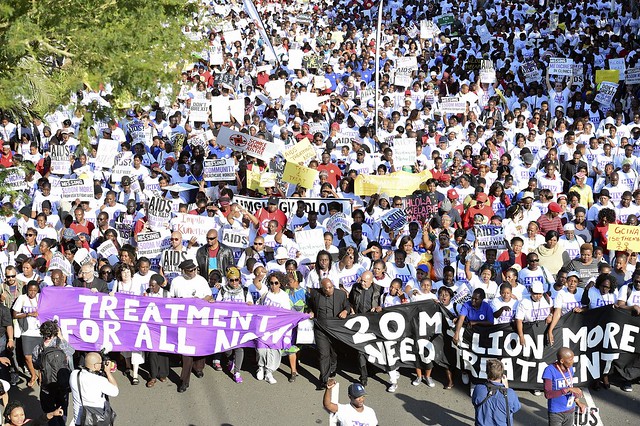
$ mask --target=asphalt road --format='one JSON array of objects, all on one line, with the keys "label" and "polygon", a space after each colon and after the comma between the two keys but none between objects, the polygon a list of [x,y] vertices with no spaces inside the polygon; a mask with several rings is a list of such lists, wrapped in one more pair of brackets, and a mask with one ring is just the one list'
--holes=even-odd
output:
[{"label": "asphalt road", "polygon": [[[207,364],[204,378],[198,379],[192,376],[190,387],[186,393],[177,394],[179,367],[174,368],[169,381],[165,383],[158,382],[154,388],[146,388],[143,381],[135,387],[120,373],[116,373],[121,395],[111,401],[117,415],[117,425],[177,425],[181,426],[228,425],[329,425],[329,417],[322,406],[323,391],[315,391],[317,372],[314,352],[304,349],[299,370],[301,376],[293,383],[288,383],[289,369],[286,359],[274,376],[279,383],[273,385],[255,380],[254,355],[247,349],[243,371],[244,384],[236,384],[226,371],[216,372]],[[453,426],[474,424],[474,412],[469,396],[469,389],[457,378],[453,390],[442,389],[443,377],[436,368],[433,375],[437,387],[429,388],[423,384],[417,387],[412,386],[413,372],[407,369],[402,371],[398,391],[393,394],[386,392],[387,376],[384,372],[370,373],[366,405],[373,407],[381,425],[440,425]],[[617,382],[612,379],[612,389],[590,393],[602,417],[602,425],[640,425],[639,402],[640,384],[635,384],[633,393],[625,393],[616,386]],[[519,391],[518,396],[524,408],[516,414],[515,425],[546,425],[546,401],[542,395],[537,397],[526,391]],[[355,366],[348,360],[341,359],[338,366],[344,370],[336,378],[340,384],[340,402],[347,403],[347,385],[358,377]],[[11,389],[10,398],[20,398],[27,406],[27,415],[32,418],[41,412],[37,398],[37,390]]]}]

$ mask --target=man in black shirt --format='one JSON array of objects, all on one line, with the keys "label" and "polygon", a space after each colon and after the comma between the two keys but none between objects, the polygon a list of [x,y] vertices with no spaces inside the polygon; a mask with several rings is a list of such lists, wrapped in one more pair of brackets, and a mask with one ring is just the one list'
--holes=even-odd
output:
[{"label": "man in black shirt", "polygon": [[[350,306],[345,292],[341,290],[337,290],[330,279],[326,278],[321,281],[321,289],[312,292],[309,298],[309,304],[311,312],[317,323],[321,323],[331,318],[346,318],[350,310]],[[317,325],[314,329],[315,342],[319,352],[320,374],[320,383],[317,389],[320,390],[325,389],[328,380],[330,376],[335,375],[335,371],[337,367],[337,354],[329,335],[325,334]]]},{"label": "man in black shirt", "polygon": [[[349,301],[351,305],[352,312],[359,314],[370,312],[374,312],[379,303],[382,292],[382,288],[378,285],[373,283],[374,277],[372,271],[364,271],[357,283],[353,287],[349,295]],[[359,381],[363,386],[367,386],[368,376],[366,356],[363,352],[359,352],[358,357],[360,372],[360,376]]]}]

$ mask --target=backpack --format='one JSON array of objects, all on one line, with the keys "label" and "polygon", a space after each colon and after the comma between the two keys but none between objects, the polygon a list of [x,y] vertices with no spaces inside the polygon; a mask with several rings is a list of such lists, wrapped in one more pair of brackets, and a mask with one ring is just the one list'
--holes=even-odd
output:
[{"label": "backpack", "polygon": [[495,395],[499,392],[504,396],[506,405],[507,422],[507,426],[511,426],[510,421],[511,416],[509,403],[508,396],[508,389],[503,386],[495,386],[492,382],[488,381],[477,386],[487,386],[488,392],[485,398],[479,403],[475,407],[477,408],[484,404],[487,400]]},{"label": "backpack", "polygon": [[56,387],[62,390],[69,388],[69,378],[71,373],[65,352],[57,345],[55,346],[45,347],[41,352],[39,358],[39,363],[41,367],[42,375],[42,386],[50,389]]}]

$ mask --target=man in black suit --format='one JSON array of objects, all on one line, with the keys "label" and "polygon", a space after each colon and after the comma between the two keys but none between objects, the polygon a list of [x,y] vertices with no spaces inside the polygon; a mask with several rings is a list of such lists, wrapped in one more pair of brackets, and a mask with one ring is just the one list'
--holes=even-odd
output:
[{"label": "man in black suit", "polygon": [[108,293],[109,291],[107,283],[103,280],[95,277],[94,273],[94,269],[91,263],[87,263],[81,267],[78,278],[73,282],[73,287],[81,287],[90,289],[95,292]]},{"label": "man in black suit", "polygon": [[[350,305],[345,291],[337,290],[330,279],[326,278],[321,281],[321,289],[312,292],[309,298],[309,307],[311,308],[312,318],[315,318],[317,323],[321,323],[331,318],[346,318],[350,311]],[[335,350],[334,345],[329,336],[317,326],[314,329],[315,342],[319,353],[320,375],[320,383],[317,390],[325,389],[328,379],[334,375],[337,367],[337,354]]]},{"label": "man in black suit", "polygon": [[582,160],[582,155],[580,151],[577,150],[573,152],[573,158],[570,160],[562,163],[561,173],[561,177],[563,184],[564,194],[568,193],[570,188],[573,184],[573,179],[576,174],[583,168],[587,171],[587,163]]}]

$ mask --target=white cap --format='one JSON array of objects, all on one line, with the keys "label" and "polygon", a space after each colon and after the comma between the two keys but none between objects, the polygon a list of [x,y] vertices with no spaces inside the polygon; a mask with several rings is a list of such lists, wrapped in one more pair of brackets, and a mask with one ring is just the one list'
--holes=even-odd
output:
[{"label": "white cap", "polygon": [[275,260],[280,260],[289,259],[289,255],[287,250],[286,248],[281,246],[282,247],[278,247],[275,253],[275,257],[274,255]]},{"label": "white cap", "polygon": [[536,294],[540,294],[544,293],[544,288],[542,283],[538,281],[537,281],[533,283],[530,288],[530,292]]}]

